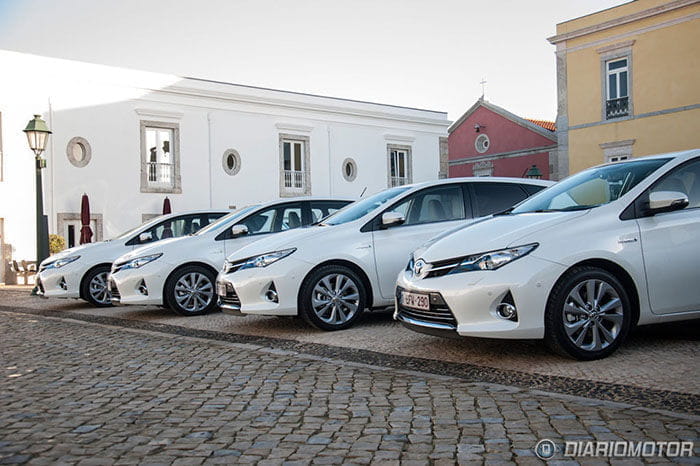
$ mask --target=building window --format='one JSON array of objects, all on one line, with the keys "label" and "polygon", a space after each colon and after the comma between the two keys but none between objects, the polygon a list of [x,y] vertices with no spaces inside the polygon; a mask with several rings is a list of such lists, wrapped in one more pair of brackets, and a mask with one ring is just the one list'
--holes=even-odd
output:
[{"label": "building window", "polygon": [[142,163],[141,180],[141,192],[181,193],[180,166],[179,141],[179,126],[173,123],[153,122],[141,121],[141,159]]},{"label": "building window", "polygon": [[599,146],[603,151],[603,160],[606,162],[618,162],[632,158],[633,145],[636,141],[633,139],[629,140],[625,140],[609,142],[600,144]]},{"label": "building window", "polygon": [[239,153],[234,149],[229,149],[224,152],[222,160],[223,169],[227,174],[232,176],[237,174],[240,170],[241,166],[241,159]]},{"label": "building window", "polygon": [[629,115],[629,71],[627,58],[606,61],[606,119],[623,117]]},{"label": "building window", "polygon": [[305,136],[285,135],[280,133],[280,155],[281,161],[280,194],[282,196],[308,195],[311,193],[310,178],[310,165],[309,138]]},{"label": "building window", "polygon": [[345,180],[350,182],[354,181],[357,175],[357,165],[354,159],[350,158],[346,158],[343,162],[342,167],[342,174]]},{"label": "building window", "polygon": [[89,143],[85,138],[79,137],[73,137],[68,143],[66,149],[66,154],[69,161],[73,166],[80,168],[84,167],[91,161],[91,147]]},{"label": "building window", "polygon": [[482,162],[477,162],[472,165],[473,176],[478,177],[492,176],[494,171],[493,162],[489,161],[480,161]]},{"label": "building window", "polygon": [[484,153],[489,150],[490,145],[490,141],[489,137],[485,134],[480,134],[475,140],[475,149],[480,153]]},{"label": "building window", "polygon": [[389,175],[388,186],[393,187],[408,184],[412,182],[411,155],[411,150],[410,146],[388,145],[388,173]]},{"label": "building window", "polygon": [[[79,245],[80,233],[82,227],[81,216],[79,212],[72,212],[68,213],[57,213],[57,233],[62,236],[66,240],[66,244],[68,248]],[[91,213],[90,218],[90,225],[93,235],[91,242],[99,242],[103,240],[103,219],[102,214]]]}]

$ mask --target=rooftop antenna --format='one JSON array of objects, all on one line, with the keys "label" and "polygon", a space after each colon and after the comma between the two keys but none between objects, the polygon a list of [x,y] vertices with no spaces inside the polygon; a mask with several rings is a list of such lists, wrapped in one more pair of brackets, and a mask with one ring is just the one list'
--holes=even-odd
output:
[{"label": "rooftop antenna", "polygon": [[361,193],[359,197],[361,198],[363,196],[367,189],[367,186],[365,186]]},{"label": "rooftop antenna", "polygon": [[485,100],[485,92],[487,81],[485,77],[480,81],[480,84],[482,88],[482,94],[480,100]]}]

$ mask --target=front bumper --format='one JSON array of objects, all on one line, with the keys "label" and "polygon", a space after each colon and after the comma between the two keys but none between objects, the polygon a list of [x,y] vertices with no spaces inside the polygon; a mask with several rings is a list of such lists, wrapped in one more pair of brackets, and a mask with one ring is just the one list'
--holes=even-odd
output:
[{"label": "front bumper", "polygon": [[[529,255],[494,271],[478,271],[446,275],[439,277],[416,280],[410,271],[404,271],[398,276],[395,318],[410,327],[428,333],[495,338],[522,339],[538,339],[544,337],[544,313],[548,296],[555,282],[565,270],[564,266]],[[422,314],[401,306],[399,293],[401,289],[411,292],[429,294],[431,303],[429,312]],[[498,317],[497,306],[508,299],[509,293],[517,310],[517,317],[514,321]],[[435,310],[433,303],[434,295],[443,301],[442,320],[434,316]]]},{"label": "front bumper", "polygon": [[138,269],[123,269],[109,275],[109,284],[112,295],[112,302],[116,304],[133,305],[163,305],[163,287],[168,274],[162,267],[157,267],[149,268],[150,263]]},{"label": "front bumper", "polygon": [[37,273],[35,281],[37,288],[37,294],[46,297],[71,298],[80,298],[80,286],[85,270],[76,263],[72,263],[60,268],[50,268]]},{"label": "front bumper", "polygon": [[[302,280],[313,267],[312,264],[291,257],[287,257],[267,267],[238,270],[229,274],[220,273],[217,278],[217,293],[219,297],[219,305],[225,313],[239,316],[248,314],[261,315],[290,316],[297,315],[297,301],[299,289]],[[277,302],[270,300],[267,293],[273,286],[277,296]],[[219,285],[222,285],[227,292],[225,294]]]}]

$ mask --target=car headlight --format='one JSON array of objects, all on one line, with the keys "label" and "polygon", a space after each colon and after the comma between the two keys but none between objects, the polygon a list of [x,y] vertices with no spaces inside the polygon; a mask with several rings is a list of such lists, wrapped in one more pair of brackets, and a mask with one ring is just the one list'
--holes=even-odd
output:
[{"label": "car headlight", "polygon": [[458,273],[482,270],[495,270],[504,266],[509,263],[522,257],[528,254],[538,247],[538,242],[526,245],[510,248],[471,255],[463,259],[458,266],[448,273]]},{"label": "car headlight", "polygon": [[71,256],[59,259],[40,265],[40,269],[41,271],[49,269],[60,268],[71,263],[76,261],[82,256],[77,255],[75,256]]},{"label": "car headlight", "polygon": [[119,268],[120,270],[127,269],[134,269],[139,268],[149,263],[154,261],[159,258],[164,254],[160,253],[155,254],[143,256],[132,259],[127,262],[120,265]]},{"label": "car headlight", "polygon": [[228,273],[249,268],[259,268],[266,267],[288,256],[297,250],[295,248],[292,248],[283,250],[266,253],[238,261],[232,262],[227,261],[224,266],[224,273]]}]

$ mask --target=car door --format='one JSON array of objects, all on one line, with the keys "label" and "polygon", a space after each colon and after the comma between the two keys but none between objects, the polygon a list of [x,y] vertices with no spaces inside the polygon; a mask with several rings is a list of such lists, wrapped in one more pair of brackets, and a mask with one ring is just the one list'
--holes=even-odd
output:
[{"label": "car door", "polygon": [[[688,195],[689,205],[683,209],[654,215],[637,219],[640,232],[641,246],[647,283],[648,296],[652,312],[656,314],[667,314],[687,311],[700,310],[700,159],[695,160],[675,168],[667,175],[650,188],[649,192],[660,191],[678,191]],[[648,199],[648,194],[644,194],[641,199]]]},{"label": "car door", "polygon": [[410,253],[429,239],[456,226],[472,215],[464,185],[460,183],[454,183],[430,187],[414,193],[399,201],[384,211],[400,212],[406,219],[403,224],[386,228],[381,228],[381,213],[373,222],[372,240],[376,270],[381,296],[385,299],[392,299],[397,275],[408,263]]},{"label": "car door", "polygon": [[303,223],[302,219],[309,215],[304,213],[304,203],[300,202],[292,202],[261,209],[253,213],[236,223],[236,225],[245,225],[248,229],[248,234],[234,238],[229,227],[217,236],[217,240],[224,242],[224,250],[225,256],[222,257],[222,264],[225,257],[248,244],[278,232],[300,227]]}]

